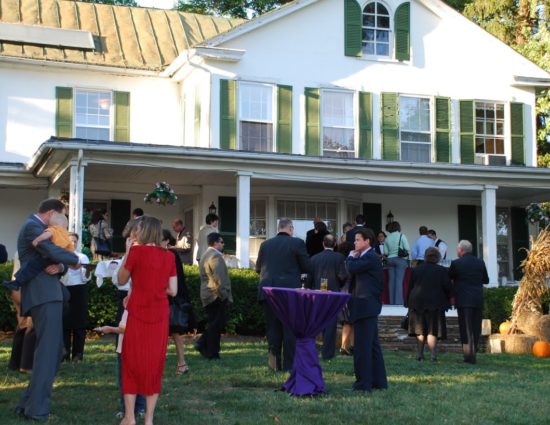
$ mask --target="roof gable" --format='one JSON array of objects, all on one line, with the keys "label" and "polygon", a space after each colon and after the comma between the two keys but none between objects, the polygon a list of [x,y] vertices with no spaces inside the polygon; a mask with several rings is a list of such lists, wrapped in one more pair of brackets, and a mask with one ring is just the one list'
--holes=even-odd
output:
[{"label": "roof gable", "polygon": [[95,46],[94,50],[55,46],[9,40],[0,40],[0,56],[21,59],[29,59],[152,71],[161,71],[171,63],[180,53],[241,24],[244,20],[222,18],[181,12],[174,10],[167,10],[119,6],[60,0],[0,0],[0,22],[45,27],[88,31],[92,34]]}]

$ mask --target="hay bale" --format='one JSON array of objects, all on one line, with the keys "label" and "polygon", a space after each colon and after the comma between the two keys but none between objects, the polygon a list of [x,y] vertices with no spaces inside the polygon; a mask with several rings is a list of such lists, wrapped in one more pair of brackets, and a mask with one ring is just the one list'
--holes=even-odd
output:
[{"label": "hay bale", "polygon": [[491,350],[490,353],[498,353],[500,348],[500,352],[518,354],[531,354],[533,344],[538,340],[536,337],[520,334],[513,334],[509,335],[505,334],[494,334],[489,337],[489,346]]},{"label": "hay bale", "polygon": [[532,311],[521,311],[516,317],[516,322],[517,328],[525,334],[534,336],[545,341],[550,341],[550,315],[542,315],[541,313]]}]

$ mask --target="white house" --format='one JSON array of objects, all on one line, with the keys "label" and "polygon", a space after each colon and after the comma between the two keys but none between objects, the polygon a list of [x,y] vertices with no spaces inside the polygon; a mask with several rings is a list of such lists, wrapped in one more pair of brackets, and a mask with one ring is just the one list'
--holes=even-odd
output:
[{"label": "white house", "polygon": [[[536,168],[535,98],[538,90],[550,86],[550,75],[438,0],[298,0],[248,22],[161,10],[110,6],[59,0],[0,0],[0,239],[13,253],[19,225],[44,197],[70,192],[70,227],[80,232],[83,208],[106,207],[111,213],[115,232],[119,234],[132,209],[139,206],[168,223],[179,216],[196,235],[212,202],[217,208],[224,238],[232,243],[241,266],[248,267],[263,240],[275,234],[278,217],[294,218],[298,236],[304,236],[314,217],[320,216],[338,234],[342,225],[363,211],[371,228],[382,229],[390,210],[410,241],[415,241],[420,224],[436,229],[454,258],[454,247],[460,239],[470,239],[487,264],[492,284],[518,278],[521,247],[528,246],[529,229],[524,206],[550,196],[550,170]],[[168,181],[179,196],[175,206],[144,205],[143,197],[159,181]]]}]

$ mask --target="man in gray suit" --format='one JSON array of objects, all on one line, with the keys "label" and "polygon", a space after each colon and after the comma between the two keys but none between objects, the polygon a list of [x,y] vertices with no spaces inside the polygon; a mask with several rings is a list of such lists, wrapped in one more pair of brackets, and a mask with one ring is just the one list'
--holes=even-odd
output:
[{"label": "man in gray suit", "polygon": [[[291,370],[293,362],[295,347],[295,337],[290,329],[283,325],[281,321],[277,318],[269,305],[266,301],[263,287],[277,287],[300,288],[300,274],[310,272],[310,262],[304,241],[298,238],[293,237],[294,227],[291,219],[285,218],[279,220],[278,229],[278,235],[262,243],[258,255],[256,266],[256,270],[260,275],[258,299],[263,304],[266,323],[266,333],[269,349],[268,365],[275,370]],[[281,362],[281,349],[283,357]]]},{"label": "man in gray suit", "polygon": [[50,239],[42,242],[35,247],[31,242],[46,229],[52,216],[55,212],[65,214],[65,205],[57,199],[46,199],[40,204],[37,213],[29,216],[23,225],[18,237],[18,253],[22,267],[31,260],[44,256],[50,263],[38,276],[22,285],[21,290],[21,313],[32,317],[34,327],[36,334],[36,343],[33,369],[28,387],[24,391],[15,410],[17,414],[33,420],[48,420],[50,412],[51,396],[53,383],[62,357],[63,337],[62,321],[63,291],[62,285],[59,281],[59,276],[65,271],[66,265],[77,266],[79,262],[78,257],[73,253],[56,246]]},{"label": "man in gray suit", "polygon": [[[313,289],[319,290],[321,279],[327,279],[328,291],[339,292],[346,282],[348,275],[345,265],[345,258],[341,253],[333,251],[336,246],[336,240],[333,234],[326,234],[323,240],[323,251],[311,257],[311,263],[312,271],[309,277],[309,286]],[[327,361],[335,356],[337,329],[337,317],[323,330],[323,339],[322,358]]]},{"label": "man in gray suit", "polygon": [[207,238],[208,248],[201,256],[199,267],[201,284],[200,289],[200,298],[207,315],[207,322],[206,327],[202,335],[196,342],[195,347],[203,356],[211,360],[219,359],[221,333],[226,323],[226,311],[228,307],[233,301],[231,289],[231,284],[227,268],[222,254],[224,243],[222,236],[216,232],[208,234]]}]

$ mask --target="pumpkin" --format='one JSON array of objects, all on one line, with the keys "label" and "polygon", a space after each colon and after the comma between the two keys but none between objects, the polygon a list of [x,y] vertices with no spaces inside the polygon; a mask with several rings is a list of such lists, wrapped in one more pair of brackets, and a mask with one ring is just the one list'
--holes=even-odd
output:
[{"label": "pumpkin", "polygon": [[511,321],[504,321],[506,322],[502,322],[499,327],[499,332],[502,334],[508,334],[509,331],[512,325]]},{"label": "pumpkin", "polygon": [[534,356],[543,358],[546,357],[550,357],[550,345],[548,342],[544,341],[538,341],[534,343],[532,348],[532,352]]}]

